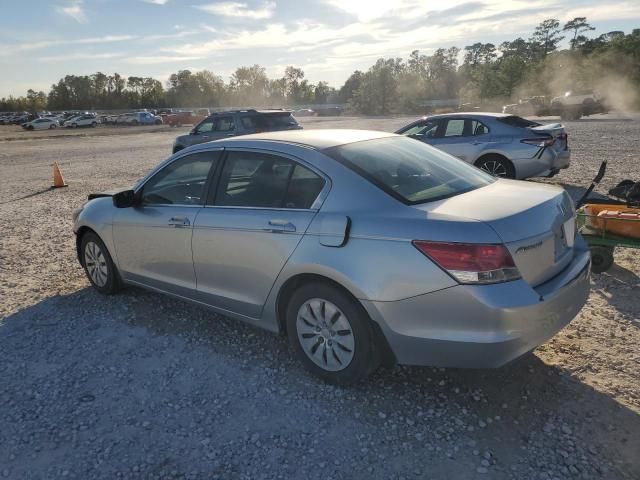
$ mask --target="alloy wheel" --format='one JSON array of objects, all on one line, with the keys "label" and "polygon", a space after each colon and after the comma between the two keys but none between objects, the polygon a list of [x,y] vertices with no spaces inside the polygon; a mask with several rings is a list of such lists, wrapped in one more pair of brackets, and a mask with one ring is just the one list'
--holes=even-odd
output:
[{"label": "alloy wheel", "polygon": [[492,175],[496,177],[507,177],[507,170],[505,166],[501,162],[493,160],[488,160],[481,165],[481,169]]},{"label": "alloy wheel", "polygon": [[318,298],[312,298],[303,303],[298,311],[296,321],[296,328],[299,342],[304,352],[316,365],[327,371],[339,371],[344,369],[350,364],[354,357],[355,347],[355,340],[352,328],[347,317],[336,305],[329,301]]},{"label": "alloy wheel", "polygon": [[108,269],[105,256],[100,247],[94,242],[89,241],[85,247],[85,265],[88,273],[91,279],[97,286],[102,287],[106,285],[108,278]]}]

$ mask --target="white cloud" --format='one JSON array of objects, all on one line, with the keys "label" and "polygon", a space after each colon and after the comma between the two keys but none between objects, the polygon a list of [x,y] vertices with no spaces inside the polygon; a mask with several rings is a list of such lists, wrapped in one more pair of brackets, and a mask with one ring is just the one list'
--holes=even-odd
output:
[{"label": "white cloud", "polygon": [[[367,21],[381,17],[389,12],[401,4],[406,4],[411,2],[396,2],[388,0],[327,0],[327,3],[334,7],[356,16],[361,21]],[[429,3],[425,1],[424,4]]]},{"label": "white cloud", "polygon": [[230,17],[241,17],[253,19],[264,19],[272,17],[276,4],[274,1],[267,1],[257,8],[251,8],[245,3],[230,1],[225,1],[202,5],[197,5],[196,8],[215,15]]},{"label": "white cloud", "polygon": [[87,23],[88,19],[82,7],[83,0],[73,0],[66,6],[57,8],[58,12],[62,14],[70,17],[75,20],[79,23]]},{"label": "white cloud", "polygon": [[160,64],[165,64],[177,62],[181,62],[198,60],[202,58],[198,56],[140,56],[127,58],[124,63],[133,64],[143,65]]},{"label": "white cloud", "polygon": [[169,0],[142,0],[146,3],[158,5],[163,5],[167,4]]},{"label": "white cloud", "polygon": [[119,58],[124,55],[120,53],[74,53],[76,54],[60,55],[39,57],[37,61],[44,62],[58,62],[72,60],[89,60],[112,59]]}]

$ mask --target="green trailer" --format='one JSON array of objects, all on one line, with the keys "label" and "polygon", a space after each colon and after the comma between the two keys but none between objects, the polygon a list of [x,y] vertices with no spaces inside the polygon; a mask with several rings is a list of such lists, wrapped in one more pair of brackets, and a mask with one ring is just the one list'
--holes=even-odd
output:
[{"label": "green trailer", "polygon": [[[600,273],[609,269],[612,265],[614,261],[614,251],[616,247],[623,247],[640,249],[640,239],[622,236],[614,234],[607,230],[607,222],[636,222],[640,228],[640,221],[631,219],[622,220],[617,218],[613,220],[588,214],[584,212],[584,206],[577,213],[577,220],[578,230],[590,246],[592,258],[592,270],[596,273]],[[596,218],[602,228],[594,228]]]}]

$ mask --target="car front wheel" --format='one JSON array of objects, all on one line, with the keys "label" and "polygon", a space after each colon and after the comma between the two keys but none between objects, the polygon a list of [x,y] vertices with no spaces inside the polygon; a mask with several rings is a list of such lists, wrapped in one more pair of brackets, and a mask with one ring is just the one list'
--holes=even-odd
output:
[{"label": "car front wheel", "polygon": [[82,263],[86,274],[90,282],[97,291],[104,294],[114,294],[120,287],[120,281],[117,271],[109,253],[101,239],[94,232],[88,232],[82,237],[81,246]]},{"label": "car front wheel", "polygon": [[317,376],[330,383],[345,385],[353,384],[366,378],[380,365],[381,357],[371,321],[363,307],[354,299],[336,287],[322,283],[305,284],[294,292],[288,304],[286,315],[289,343],[307,369]]}]

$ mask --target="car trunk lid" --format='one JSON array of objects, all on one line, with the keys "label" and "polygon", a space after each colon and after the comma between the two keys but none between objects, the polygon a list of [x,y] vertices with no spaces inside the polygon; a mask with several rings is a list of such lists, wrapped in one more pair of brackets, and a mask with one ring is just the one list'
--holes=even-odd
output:
[{"label": "car trunk lid", "polygon": [[553,123],[529,128],[533,133],[551,137],[556,141],[549,147],[557,151],[568,150],[568,136],[563,124],[557,123]]},{"label": "car trunk lid", "polygon": [[481,221],[489,225],[502,240],[509,251],[523,279],[533,286],[543,283],[563,270],[573,257],[573,247],[575,236],[575,216],[571,199],[562,189],[551,186],[511,180],[498,180],[491,185],[437,202],[423,204],[415,207],[436,215],[444,215]]}]

